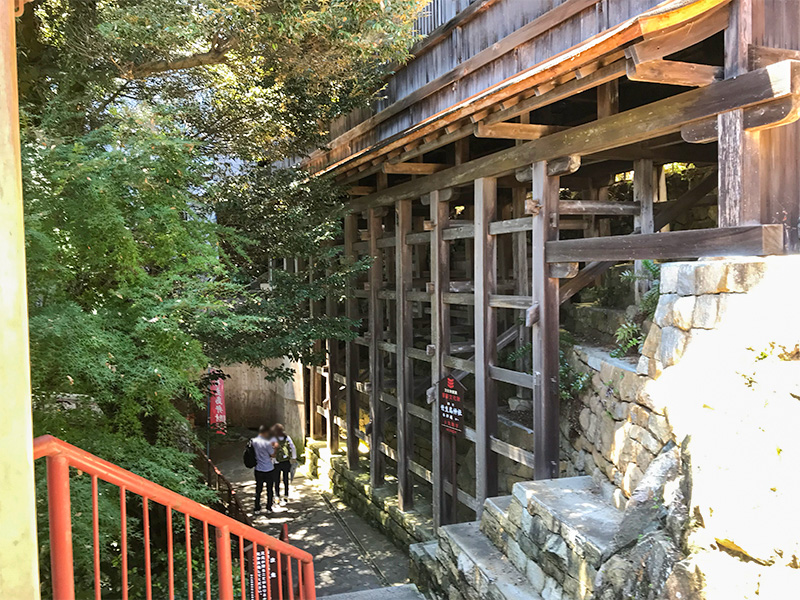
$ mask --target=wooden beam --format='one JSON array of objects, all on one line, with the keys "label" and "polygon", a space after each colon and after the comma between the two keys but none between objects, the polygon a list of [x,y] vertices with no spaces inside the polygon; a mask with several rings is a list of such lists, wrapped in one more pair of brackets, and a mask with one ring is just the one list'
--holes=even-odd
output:
[{"label": "wooden beam", "polygon": [[382,286],[382,252],[378,247],[378,240],[382,234],[382,219],[375,208],[371,208],[368,215],[370,254],[372,261],[369,271],[369,311],[368,315],[370,339],[369,354],[370,384],[370,414],[371,426],[370,449],[370,482],[373,488],[382,486],[384,482],[385,468],[383,456],[379,450],[384,438],[383,408],[379,398],[383,387],[383,362],[379,346],[384,328],[383,312],[380,305],[379,293]]},{"label": "wooden beam", "polygon": [[569,154],[591,154],[677,132],[683,125],[734,109],[755,105],[778,98],[797,94],[799,90],[800,62],[784,61],[756,71],[687,92],[522,144],[448,169],[353,201],[352,205],[356,210],[375,205],[389,205],[402,198],[414,198],[433,190],[463,185],[479,178],[509,173],[533,161],[546,160]]},{"label": "wooden beam", "polygon": [[368,195],[375,192],[376,188],[373,186],[369,186],[361,185],[359,186],[352,186],[347,189],[347,193],[351,196],[361,196]]},{"label": "wooden beam", "polygon": [[664,203],[666,206],[654,214],[654,231],[659,231],[671,223],[677,217],[696,204],[716,188],[718,176],[716,169],[710,173],[699,183],[690,189],[675,201]]},{"label": "wooden beam", "polygon": [[398,201],[396,208],[395,237],[396,241],[395,254],[396,326],[397,358],[396,388],[397,410],[397,468],[398,490],[398,508],[404,512],[413,508],[413,481],[409,474],[409,462],[413,454],[413,432],[408,415],[408,406],[413,403],[413,364],[407,354],[408,348],[413,345],[413,320],[407,295],[413,280],[411,246],[406,243],[406,237],[411,230],[412,199]]},{"label": "wooden beam", "polygon": [[796,60],[800,60],[800,50],[795,50],[760,46],[750,44],[748,54],[749,70],[755,70],[787,59]]},{"label": "wooden beam", "polygon": [[562,215],[581,215],[585,214],[604,215],[637,215],[641,212],[639,202],[617,201],[579,200],[564,200],[558,203],[558,212]]},{"label": "wooden beam", "polygon": [[450,165],[434,163],[420,163],[401,162],[395,163],[387,162],[382,165],[383,173],[390,174],[425,175],[435,173],[447,169]]},{"label": "wooden beam", "polygon": [[784,253],[783,225],[755,225],[748,226],[693,230],[662,233],[623,235],[598,238],[552,241],[547,244],[547,262],[588,261],[617,261],[643,259],[665,260],[669,259],[749,255],[764,256]]},{"label": "wooden beam", "polygon": [[488,498],[497,494],[497,457],[490,449],[490,437],[497,434],[497,396],[494,382],[488,371],[497,361],[497,325],[495,312],[490,308],[489,297],[496,292],[496,275],[497,261],[496,238],[489,233],[489,225],[494,219],[497,208],[497,181],[491,178],[482,178],[475,181],[474,208],[475,229],[474,242],[474,273],[475,291],[474,295],[475,383],[475,417],[477,434],[476,447],[476,472],[475,495],[478,505],[476,518],[480,518],[484,501]]},{"label": "wooden beam", "polygon": [[481,138],[510,139],[515,140],[535,140],[547,135],[566,129],[565,127],[559,126],[531,124],[509,123],[499,123],[492,125],[486,125],[479,122],[474,127],[474,137]]},{"label": "wooden beam", "polygon": [[544,161],[533,163],[532,172],[533,198],[538,200],[541,208],[538,214],[533,217],[533,245],[532,276],[534,304],[538,307],[539,319],[532,329],[534,388],[533,393],[534,479],[550,479],[559,477],[559,389],[558,385],[559,363],[559,279],[551,277],[546,261],[546,245],[558,239],[558,220],[559,178],[547,175],[547,167]]},{"label": "wooden beam", "polygon": [[723,79],[724,71],[722,67],[676,61],[658,59],[636,64],[633,60],[628,61],[627,70],[628,79],[633,81],[654,83],[690,87],[699,87],[709,85]]},{"label": "wooden beam", "polygon": [[725,29],[728,25],[729,9],[727,5],[704,16],[660,34],[650,36],[643,41],[626,48],[625,55],[636,63],[641,63],[660,59],[700,42]]},{"label": "wooden beam", "polygon": [[442,233],[448,227],[449,215],[449,204],[441,200],[439,191],[432,191],[430,195],[430,218],[433,223],[431,238],[430,270],[433,289],[431,296],[431,344],[435,350],[431,364],[432,404],[432,465],[433,475],[432,506],[434,529],[447,522],[448,508],[445,504],[444,484],[445,480],[445,470],[443,466],[446,458],[442,442],[437,394],[439,381],[445,376],[445,368],[443,362],[450,344],[450,315],[449,306],[442,301],[443,294],[448,290],[450,277],[449,244],[444,239]]},{"label": "wooden beam", "polygon": [[[346,380],[345,389],[347,444],[347,454],[348,466],[352,471],[358,468],[359,459],[358,448],[359,444],[357,438],[353,433],[359,429],[358,398],[356,394],[355,383],[358,378],[359,349],[354,340],[347,340],[345,348],[345,374]],[[354,242],[358,233],[357,224],[357,214],[351,213],[345,216],[344,231],[344,253],[348,260],[354,262],[358,259],[354,247]],[[354,294],[348,292],[345,303],[346,318],[354,320],[358,318],[358,301]],[[352,293],[352,284],[349,288]]]},{"label": "wooden beam", "polygon": [[[744,109],[743,114],[743,128],[748,132],[761,131],[781,126],[796,121],[800,115],[800,99],[796,96],[791,96]],[[681,127],[681,135],[684,141],[691,143],[708,143],[718,140],[718,118],[711,118]]]},{"label": "wooden beam", "polygon": [[483,122],[486,125],[492,125],[504,122],[510,119],[580,93],[607,82],[615,80],[626,75],[626,65],[624,60],[619,60],[595,71],[584,78],[571,80],[544,93],[527,99],[508,109],[498,111],[485,118]]}]

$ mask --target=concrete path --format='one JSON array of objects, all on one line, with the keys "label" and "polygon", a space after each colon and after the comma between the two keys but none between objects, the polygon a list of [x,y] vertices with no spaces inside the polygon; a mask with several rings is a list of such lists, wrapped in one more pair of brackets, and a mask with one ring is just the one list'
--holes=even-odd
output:
[{"label": "concrete path", "polygon": [[[254,518],[254,526],[270,535],[278,536],[284,522],[288,524],[290,543],[311,553],[315,558],[315,568],[318,593],[320,597],[364,590],[369,590],[406,583],[408,578],[408,557],[379,532],[336,498],[318,488],[301,465],[297,471],[287,504],[271,515],[262,514]],[[252,518],[255,484],[253,470],[245,468],[242,462],[242,453],[246,442],[242,440],[212,448],[211,455],[213,461],[235,487],[246,510]],[[262,495],[262,506],[266,500],[265,491]]]}]

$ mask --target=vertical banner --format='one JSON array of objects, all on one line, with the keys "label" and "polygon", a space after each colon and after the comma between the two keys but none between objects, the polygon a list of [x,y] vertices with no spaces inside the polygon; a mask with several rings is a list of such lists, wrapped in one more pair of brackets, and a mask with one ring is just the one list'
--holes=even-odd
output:
[{"label": "vertical banner", "polygon": [[209,420],[210,426],[217,434],[225,434],[226,430],[226,412],[224,394],[224,379],[220,378],[210,384]]}]

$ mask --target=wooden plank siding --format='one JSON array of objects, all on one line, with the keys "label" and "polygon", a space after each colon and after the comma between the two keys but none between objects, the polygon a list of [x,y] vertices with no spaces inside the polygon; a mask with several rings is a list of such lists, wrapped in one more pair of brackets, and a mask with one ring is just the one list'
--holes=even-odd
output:
[{"label": "wooden plank siding", "polygon": [[[390,78],[380,100],[376,102],[368,118],[363,112],[343,118],[331,124],[329,150],[313,154],[306,164],[313,171],[317,171],[401,134],[432,118],[441,116],[456,106],[496,86],[504,87],[521,73],[535,72],[534,67],[572,49],[582,42],[622,24],[628,24],[628,29],[618,32],[620,42],[632,42],[644,27],[635,21],[658,3],[654,0],[570,0],[531,3],[526,0],[499,0],[460,28],[456,28],[433,48],[406,65]],[[675,12],[693,17],[695,12],[723,5],[729,0],[700,0],[694,3],[674,3]],[[664,22],[669,11],[662,8],[652,18],[654,23]],[[514,94],[527,88],[514,86]],[[576,62],[571,68],[581,66]]]}]

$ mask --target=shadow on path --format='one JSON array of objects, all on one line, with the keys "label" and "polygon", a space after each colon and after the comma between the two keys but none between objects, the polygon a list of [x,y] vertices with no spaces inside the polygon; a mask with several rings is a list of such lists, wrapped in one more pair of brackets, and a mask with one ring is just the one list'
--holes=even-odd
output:
[{"label": "shadow on path", "polygon": [[[406,583],[408,575],[408,557],[391,543],[383,534],[371,526],[337,498],[319,489],[301,464],[290,487],[290,498],[272,514],[263,513],[253,518],[254,526],[272,536],[278,536],[284,522],[288,524],[290,543],[313,555],[318,593],[320,597],[335,594],[373,589]],[[245,510],[252,516],[255,485],[253,470],[243,466],[242,455],[246,440],[226,443],[211,450],[212,460],[236,488]],[[266,501],[266,491],[262,496],[262,506]]]}]

